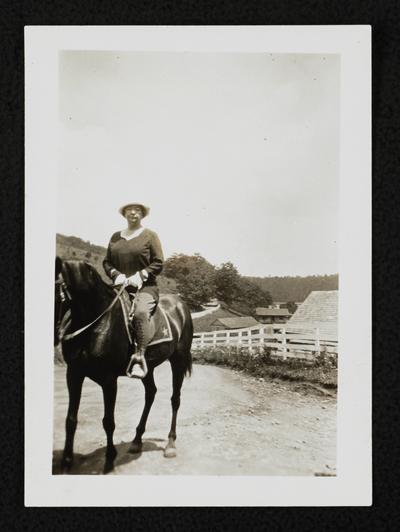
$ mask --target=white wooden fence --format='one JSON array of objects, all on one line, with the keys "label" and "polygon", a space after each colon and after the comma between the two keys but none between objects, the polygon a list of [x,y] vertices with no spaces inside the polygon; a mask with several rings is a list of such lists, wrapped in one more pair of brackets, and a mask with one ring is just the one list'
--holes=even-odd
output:
[{"label": "white wooden fence", "polygon": [[323,352],[330,354],[338,354],[338,345],[337,338],[326,333],[321,334],[319,328],[299,328],[293,325],[285,324],[279,324],[267,325],[261,324],[247,328],[232,330],[218,330],[210,332],[195,333],[193,341],[193,349],[196,349],[219,346],[233,346],[248,347],[250,351],[257,350],[263,346],[271,348],[271,354],[283,358],[297,358],[312,359]]}]

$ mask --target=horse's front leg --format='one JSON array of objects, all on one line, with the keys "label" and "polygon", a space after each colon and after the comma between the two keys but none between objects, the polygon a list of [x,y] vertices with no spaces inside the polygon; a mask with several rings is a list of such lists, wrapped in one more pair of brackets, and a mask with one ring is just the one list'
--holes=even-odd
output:
[{"label": "horse's front leg", "polygon": [[140,453],[142,449],[142,437],[145,431],[147,419],[153,403],[157,390],[154,380],[154,368],[149,368],[148,374],[144,377],[142,381],[145,388],[145,403],[143,411],[138,425],[136,430],[136,434],[134,439],[129,449],[129,453]]},{"label": "horse's front leg", "polygon": [[82,387],[84,376],[78,372],[72,369],[68,365],[66,377],[69,396],[69,403],[65,426],[66,432],[66,437],[63,455],[61,465],[62,470],[66,472],[71,469],[73,461],[73,449],[74,437],[77,425],[78,418],[77,418],[81,396]]},{"label": "horse's front leg", "polygon": [[115,428],[115,424],[114,415],[117,391],[117,378],[113,376],[105,381],[102,385],[103,392],[104,408],[103,426],[106,433],[107,438],[106,461],[105,459],[104,472],[105,474],[114,469],[114,461],[117,454],[113,441],[113,436]]}]

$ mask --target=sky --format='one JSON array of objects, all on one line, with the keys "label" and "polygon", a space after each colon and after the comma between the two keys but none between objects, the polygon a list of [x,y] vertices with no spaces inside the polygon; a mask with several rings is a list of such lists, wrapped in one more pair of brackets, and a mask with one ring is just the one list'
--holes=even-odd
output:
[{"label": "sky", "polygon": [[150,206],[151,211],[144,224],[159,234],[166,258],[174,253],[200,254],[216,266],[230,260],[244,276],[332,274],[337,272],[337,245],[339,202],[339,107],[340,59],[338,55],[247,53],[81,52],[60,52],[59,71],[59,130],[57,232],[82,238],[96,244],[106,246],[112,233],[127,226],[117,209],[124,203],[140,202]]}]

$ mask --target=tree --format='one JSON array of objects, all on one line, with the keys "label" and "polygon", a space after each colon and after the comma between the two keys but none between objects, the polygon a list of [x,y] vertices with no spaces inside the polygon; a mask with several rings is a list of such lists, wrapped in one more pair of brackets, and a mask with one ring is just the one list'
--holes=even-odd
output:
[{"label": "tree", "polygon": [[254,283],[242,277],[241,276],[239,286],[239,291],[238,295],[233,303],[232,308],[248,315],[255,315],[255,311],[256,307],[266,307],[272,303],[272,298],[269,292],[261,288]]},{"label": "tree", "polygon": [[216,295],[218,299],[224,302],[228,305],[231,305],[233,301],[239,295],[240,280],[240,276],[234,265],[230,262],[226,262],[216,269],[215,274],[215,279]]},{"label": "tree", "polygon": [[200,308],[203,304],[208,302],[215,294],[215,268],[205,259],[200,254],[196,254],[191,256],[182,254],[175,254],[165,261],[163,271],[164,276],[175,279],[178,291],[181,296],[188,304],[192,310]]},{"label": "tree", "polygon": [[192,270],[187,276],[179,278],[177,281],[177,287],[180,295],[188,304],[192,310],[196,310],[200,309],[202,305],[206,303],[213,297],[215,288],[212,277],[207,273],[197,270]]},{"label": "tree", "polygon": [[197,255],[193,256],[189,256],[184,254],[178,254],[176,253],[173,255],[164,262],[163,270],[163,274],[167,277],[174,279],[179,279],[177,278],[181,276],[188,275],[192,268],[194,267]]},{"label": "tree", "polygon": [[285,305],[288,310],[290,314],[294,314],[298,307],[297,306],[294,301],[290,301],[285,304],[287,305]]}]

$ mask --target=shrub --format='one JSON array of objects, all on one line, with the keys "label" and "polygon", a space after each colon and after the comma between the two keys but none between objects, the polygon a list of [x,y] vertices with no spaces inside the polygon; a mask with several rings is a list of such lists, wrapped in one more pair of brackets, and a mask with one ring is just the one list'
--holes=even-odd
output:
[{"label": "shrub", "polygon": [[245,346],[211,346],[193,350],[193,361],[202,364],[212,364],[246,372],[257,377],[279,378],[285,380],[314,383],[331,388],[337,388],[337,358],[325,352],[312,361],[289,358],[285,360],[272,356],[271,349],[261,346],[252,352]]}]

